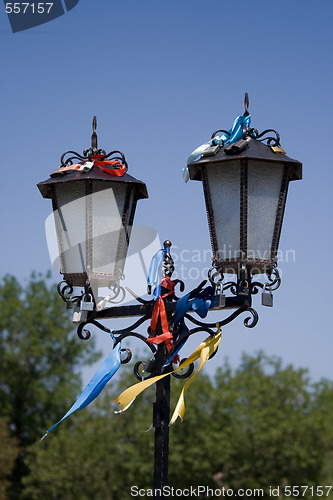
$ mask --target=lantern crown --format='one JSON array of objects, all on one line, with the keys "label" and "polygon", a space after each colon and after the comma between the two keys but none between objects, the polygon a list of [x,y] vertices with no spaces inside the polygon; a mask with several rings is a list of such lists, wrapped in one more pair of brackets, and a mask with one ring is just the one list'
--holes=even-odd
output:
[{"label": "lantern crown", "polygon": [[148,194],[146,184],[132,176],[127,174],[128,166],[124,154],[116,149],[107,154],[104,149],[98,149],[96,127],[97,129],[97,119],[94,115],[92,124],[93,132],[91,139],[91,147],[84,150],[82,155],[73,151],[67,151],[63,153],[60,159],[60,166],[50,174],[50,179],[41,182],[37,185],[41,193],[44,198],[52,198],[52,186],[66,182],[72,182],[84,180],[98,180],[107,182],[132,184],[136,189],[136,199],[148,198]]},{"label": "lantern crown", "polygon": [[[298,180],[302,178],[302,165],[300,161],[288,157],[280,144],[280,135],[273,129],[267,129],[260,133],[254,128],[250,127],[251,121],[251,117],[248,109],[249,105],[249,100],[248,93],[245,93],[244,104],[244,114],[237,117],[229,130],[220,129],[212,133],[211,140],[194,150],[188,159],[187,166],[184,172],[184,178],[186,182],[190,179],[195,180],[202,180],[201,167],[208,164],[219,163],[235,160],[247,159],[274,162],[288,164],[290,168],[290,180]],[[268,144],[262,144],[265,140]]]}]

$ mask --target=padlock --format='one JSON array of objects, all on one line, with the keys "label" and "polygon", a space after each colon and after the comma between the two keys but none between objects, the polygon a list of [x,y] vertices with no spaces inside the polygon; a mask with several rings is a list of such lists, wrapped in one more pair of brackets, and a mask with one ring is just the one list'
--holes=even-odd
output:
[{"label": "padlock", "polygon": [[215,288],[214,296],[217,296],[219,299],[219,301],[216,307],[218,308],[222,308],[225,307],[225,295],[223,292],[223,285],[220,281],[216,283]]},{"label": "padlock", "polygon": [[106,304],[109,303],[110,299],[112,298],[111,295],[109,295],[105,297],[99,297],[97,301],[96,307],[96,311],[100,311],[104,309]]},{"label": "padlock", "polygon": [[[263,291],[262,294],[262,305],[264,306],[273,307],[273,295],[269,287],[266,286],[268,285],[264,285]],[[266,287],[267,287],[268,291],[266,291]]]},{"label": "padlock", "polygon": [[201,157],[203,158],[212,156],[216,155],[221,148],[221,146],[219,145],[213,145],[209,147],[204,151],[202,152]]},{"label": "padlock", "polygon": [[240,282],[238,286],[238,295],[247,296],[250,294],[248,281],[244,280]]},{"label": "padlock", "polygon": [[83,298],[80,303],[80,310],[83,311],[93,311],[94,309],[94,303],[91,294],[85,294]]},{"label": "padlock", "polygon": [[76,306],[73,312],[73,316],[72,321],[74,323],[79,323],[87,321],[88,313],[88,311],[80,310],[80,306]]},{"label": "padlock", "polygon": [[271,146],[271,150],[276,154],[280,154],[285,155],[286,153],[282,147],[280,146]]},{"label": "padlock", "polygon": [[84,172],[89,172],[92,168],[94,165],[94,161],[85,161],[81,166],[79,169],[79,171]]}]

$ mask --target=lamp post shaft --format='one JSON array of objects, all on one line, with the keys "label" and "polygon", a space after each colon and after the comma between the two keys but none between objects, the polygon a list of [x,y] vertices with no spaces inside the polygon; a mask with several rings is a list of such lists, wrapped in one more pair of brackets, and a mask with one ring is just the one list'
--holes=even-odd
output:
[{"label": "lamp post shaft", "polygon": [[[168,485],[168,466],[169,444],[169,431],[170,409],[170,375],[163,378],[156,383],[156,400],[153,409],[153,424],[155,428],[154,468],[154,478],[153,482],[154,492],[154,499],[164,499],[163,488]],[[156,356],[157,372],[162,373],[162,368],[167,359],[166,352],[166,348],[164,343],[158,345]],[[157,333],[162,333],[161,325],[159,320],[157,328]]]}]

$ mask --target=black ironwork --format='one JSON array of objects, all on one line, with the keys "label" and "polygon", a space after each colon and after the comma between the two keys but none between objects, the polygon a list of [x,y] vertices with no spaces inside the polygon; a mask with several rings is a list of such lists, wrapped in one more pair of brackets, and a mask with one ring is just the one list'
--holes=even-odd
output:
[{"label": "black ironwork", "polygon": [[[214,337],[216,325],[223,326],[229,323],[245,312],[250,314],[244,318],[244,326],[251,329],[258,323],[258,313],[251,305],[251,295],[258,293],[258,288],[267,289],[271,291],[277,289],[281,281],[277,268],[271,269],[267,274],[267,282],[252,281],[244,264],[240,269],[237,280],[223,283],[224,279],[222,269],[213,264],[208,274],[208,278],[215,291],[209,310],[236,309],[226,318],[221,320],[217,323],[205,323],[192,316],[190,311],[184,315],[185,330],[178,336],[179,330],[174,326],[175,311],[178,299],[174,293],[164,298],[169,330],[175,338],[169,353],[164,342],[157,346],[147,341],[147,337],[135,330],[151,319],[155,300],[145,300],[127,287],[127,291],[134,297],[136,303],[128,305],[119,305],[99,310],[95,308],[87,313],[87,319],[78,325],[77,332],[80,339],[87,340],[92,336],[88,328],[89,324],[114,337],[116,345],[130,338],[136,338],[142,342],[148,347],[150,354],[146,360],[137,361],[133,368],[134,376],[141,381],[162,374],[170,373],[156,383],[156,399],[153,409],[153,425],[155,429],[154,474],[154,489],[163,491],[163,487],[167,485],[168,473],[169,422],[170,414],[170,375],[184,379],[190,376],[193,372],[194,367],[193,363],[180,372],[171,373],[173,368],[170,362],[175,356],[179,348],[189,337],[199,332],[204,332]],[[87,280],[83,293],[72,297],[73,287],[63,280],[58,286],[59,295],[67,303],[79,305],[85,295],[91,293],[91,287]],[[100,319],[140,316],[137,320],[127,327],[119,330],[111,330],[100,323]],[[174,270],[174,263],[170,252],[171,242],[167,239],[164,243],[165,252],[162,271],[164,276],[171,277]],[[121,364],[128,364],[132,357],[132,351],[126,347],[121,347]],[[194,298],[203,288],[208,281],[204,280],[192,293],[189,298]],[[231,295],[227,296],[221,307],[221,294],[230,289]],[[162,328],[159,320],[154,335],[162,334]],[[179,284],[182,292],[185,284],[179,280],[173,281]],[[186,322],[192,323],[194,327],[188,327]],[[164,498],[157,493],[156,498]],[[120,293],[116,290],[116,295]]]},{"label": "black ironwork", "polygon": [[207,170],[203,168],[202,173],[203,188],[204,194],[205,204],[210,235],[211,245],[214,250],[214,254],[218,252],[218,245],[215,225],[214,220],[214,212],[211,199],[208,178]]},{"label": "black ironwork", "polygon": [[[150,319],[154,305],[154,300],[146,300],[138,296],[129,289],[127,289],[138,303],[125,306],[116,306],[98,311],[89,311],[87,321],[81,323],[78,327],[78,337],[83,340],[88,340],[91,335],[86,325],[90,324],[115,337],[115,345],[130,337],[139,339],[150,349],[150,358],[136,362],[133,369],[134,376],[140,381],[172,370],[172,364],[165,368],[165,364],[172,359],[180,345],[195,333],[205,332],[214,337],[216,323],[204,323],[186,313],[184,320],[194,323],[195,328],[189,328],[180,338],[176,338],[169,353],[164,343],[159,344],[157,348],[152,344],[148,342],[146,337],[135,330]],[[170,416],[170,375],[159,380],[156,384],[156,400],[153,406],[153,425],[155,429],[154,472],[153,486],[157,493],[155,498],[165,498],[159,494],[168,483],[169,420]],[[239,292],[244,276],[240,275],[238,282],[228,282],[223,287],[223,292],[229,288],[234,297],[226,297],[226,308],[236,307],[236,311],[225,319],[219,322],[220,326],[226,325],[243,313],[249,312],[251,316],[245,318],[244,325],[249,328],[253,328],[258,322],[258,314],[251,306],[251,293],[255,293],[254,287],[258,285],[258,281],[248,285],[248,293],[241,296]],[[124,329],[111,331],[97,320],[104,318],[138,316],[142,316],[132,324]],[[90,286],[87,281],[83,294],[72,297],[73,287],[65,282],[61,282],[58,287],[59,293],[64,301],[79,304],[84,295],[91,292]],[[171,242],[167,241],[164,244],[166,251],[163,263],[163,274],[170,277],[174,270],[174,263],[170,253]],[[173,331],[173,323],[174,313],[178,298],[173,294],[165,299],[165,304],[170,331]],[[219,269],[212,268],[209,273],[209,278],[212,284],[221,283],[223,276]],[[177,378],[187,378],[193,373],[194,367],[193,362],[182,372],[171,374]],[[130,348],[121,348],[121,363],[125,364],[131,361],[132,355]],[[278,271],[274,268],[268,278],[271,288],[279,283]],[[218,294],[212,300],[211,309],[218,308]],[[207,281],[203,281],[194,292],[194,297],[202,288]],[[162,333],[161,325],[158,321],[156,335]],[[176,280],[184,290],[184,283]]]},{"label": "black ironwork", "polygon": [[251,294],[255,294],[258,293],[257,287],[264,289],[269,289],[267,290],[273,291],[277,290],[280,286],[281,284],[281,280],[278,269],[276,267],[271,270],[271,271],[267,273],[267,277],[268,281],[264,283],[261,283],[257,281],[251,283]]},{"label": "black ironwork", "polygon": [[[70,150],[63,153],[60,159],[61,167],[69,166],[72,165],[74,160],[83,161],[87,160],[87,158],[90,162],[93,155],[99,155],[99,161],[107,160],[108,159],[112,161],[118,161],[125,166],[127,172],[128,166],[125,157],[123,153],[117,150],[112,151],[108,153],[103,149],[98,149],[97,142],[97,135],[96,131],[97,125],[97,121],[96,116],[94,116],[92,125],[93,131],[91,138],[91,147],[84,150],[82,155],[74,151]],[[120,168],[120,166],[114,165],[113,166],[114,169]],[[73,155],[66,158],[65,160],[66,155]]]},{"label": "black ironwork", "polygon": [[163,276],[166,276],[171,277],[175,269],[173,260],[170,253],[170,248],[173,244],[168,240],[166,240],[163,245],[165,250],[166,248],[166,252],[164,257],[163,266]]},{"label": "black ironwork", "polygon": [[247,232],[248,210],[248,167],[246,159],[241,159],[240,164],[240,251],[246,254],[247,248]]},{"label": "black ironwork", "polygon": [[[121,152],[117,150],[111,151],[110,153],[106,154],[105,150],[101,149],[93,153],[91,148],[84,150],[82,155],[74,151],[67,151],[63,153],[60,160],[61,164],[61,167],[68,166],[73,164],[73,160],[77,160],[81,161],[90,160],[92,155],[103,155],[99,159],[99,161],[107,160],[108,159],[112,161],[118,161],[123,164],[126,168],[127,171],[128,165],[125,158],[125,155]],[[71,156],[65,160],[65,155],[71,154],[74,156]],[[112,167],[115,169],[120,168],[116,165]]]},{"label": "black ironwork", "polygon": [[285,208],[288,189],[289,184],[290,170],[286,164],[283,169],[283,176],[280,191],[277,210],[272,242],[271,253],[271,258],[276,260],[277,251],[279,243],[282,225]]},{"label": "black ironwork", "polygon": [[[127,291],[134,297],[136,303],[128,305],[120,305],[125,296],[125,290],[116,282],[109,287],[113,294],[96,304],[89,281],[86,279],[84,290],[78,295],[73,295],[73,286],[65,281],[58,284],[58,292],[69,309],[75,304],[75,310],[80,310],[81,303],[87,295],[91,295],[94,301],[94,309],[90,311],[84,311],[85,317],[78,326],[77,333],[80,339],[87,340],[92,336],[87,325],[92,325],[104,332],[113,335],[116,345],[128,338],[136,338],[145,344],[148,348],[150,353],[148,359],[137,361],[133,368],[134,376],[140,381],[162,374],[171,373],[156,383],[156,399],[153,412],[153,424],[155,428],[154,489],[162,491],[168,480],[168,463],[170,396],[170,377],[172,370],[172,361],[180,346],[191,336],[200,332],[206,332],[209,336],[214,336],[216,323],[205,323],[193,317],[189,311],[184,318],[185,331],[180,337],[174,323],[175,311],[178,299],[174,293],[164,299],[169,329],[175,339],[169,353],[164,342],[157,346],[147,341],[147,337],[135,330],[151,319],[155,301],[142,299],[127,287]],[[252,295],[257,294],[259,288],[266,290],[270,293],[280,286],[281,281],[277,268],[273,266],[267,273],[267,282],[251,281],[251,275],[244,262],[240,267],[236,281],[224,282],[223,269],[214,261],[212,266],[208,273],[208,278],[215,291],[210,308],[211,310],[236,309],[229,316],[218,322],[218,326],[223,326],[231,322],[243,313],[249,313],[244,320],[245,327],[252,328],[258,323],[258,313],[251,307]],[[127,317],[141,316],[134,323],[124,329],[111,331],[98,320],[109,318]],[[163,276],[171,278],[175,268],[173,259],[170,252],[171,242],[167,239],[164,243]],[[184,371],[172,373],[173,377],[185,379],[193,373],[194,366],[192,362]],[[121,347],[121,364],[128,364],[132,358],[132,351],[126,347]],[[195,297],[207,283],[205,279],[192,293],[190,298]],[[243,206],[246,207],[246,184],[244,181],[243,192]],[[180,290],[184,291],[184,283],[178,279],[173,282],[180,285]],[[159,320],[155,335],[162,333],[162,328]],[[105,307],[108,302],[120,303],[112,307]],[[187,327],[186,322],[192,323],[195,327]],[[232,295],[223,296],[228,289]],[[242,217],[247,217],[244,210]],[[164,498],[158,495],[154,498]]]},{"label": "black ironwork", "polygon": [[[266,141],[267,145],[275,147],[280,147],[280,135],[276,130],[272,129],[267,129],[260,133],[255,128],[243,127],[243,133],[244,139],[249,137],[256,140],[260,142]],[[245,93],[244,104],[245,110],[243,116],[245,117],[249,116],[249,98],[248,93]],[[239,142],[230,146],[230,150],[226,150],[227,153],[236,154],[240,153],[238,143],[242,142],[242,138]],[[211,138],[213,140],[215,136],[219,133],[227,134],[228,137],[230,137],[230,132],[223,129],[219,129],[212,133]],[[275,137],[270,135],[267,137],[263,137],[270,133],[275,134]],[[224,145],[222,142],[222,148]],[[244,148],[246,145],[244,142]]]},{"label": "black ironwork", "polygon": [[[280,286],[281,280],[277,269],[275,256],[280,233],[289,180],[301,179],[301,163],[286,156],[280,145],[280,136],[274,129],[267,129],[260,133],[255,128],[243,127],[243,139],[224,149],[224,141],[215,137],[219,132],[230,138],[230,132],[222,129],[213,132],[211,152],[202,155],[201,160],[192,162],[188,167],[192,179],[203,181],[209,227],[214,256],[213,264],[208,273],[208,278],[215,292],[211,300],[210,310],[235,309],[229,316],[217,323],[205,323],[192,316],[190,310],[185,314],[181,326],[175,324],[175,314],[178,298],[173,292],[163,298],[169,330],[173,337],[173,344],[168,350],[164,341],[156,346],[135,330],[151,319],[156,300],[145,300],[130,289],[125,289],[136,299],[134,304],[122,305],[126,291],[119,283],[120,276],[116,275],[108,283],[111,294],[103,299],[93,296],[91,285],[85,273],[64,274],[65,280],[58,284],[58,292],[68,309],[74,307],[75,321],[78,325],[77,332],[80,339],[87,340],[92,336],[88,326],[92,325],[113,337],[115,346],[129,338],[137,338],[149,348],[149,359],[135,363],[133,371],[136,378],[140,380],[162,374],[167,375],[156,383],[156,399],[153,412],[153,425],[155,429],[154,488],[160,491],[167,485],[170,399],[170,375],[180,378],[188,378],[193,371],[193,363],[183,372],[172,373],[172,363],[178,350],[189,337],[199,332],[205,332],[212,337],[216,335],[215,328],[228,324],[243,313],[250,313],[244,320],[245,327],[252,328],[258,323],[258,314],[252,307],[252,295],[257,294],[260,288],[267,291],[264,305],[272,306],[271,292]],[[255,272],[267,272],[267,282],[252,281],[251,271],[253,263],[246,259],[247,237],[245,230],[241,229],[240,259],[231,259],[231,270],[237,274],[237,281],[224,282],[225,262],[219,261],[217,256],[218,248],[206,166],[213,163],[230,160],[230,154],[239,155],[241,171],[241,228],[247,227],[247,158],[283,163],[285,167],[278,208],[271,254],[271,259],[259,262],[261,266]],[[72,169],[66,169],[67,176],[62,180],[62,169],[52,172],[51,179],[37,184],[44,198],[52,198],[53,209],[58,210],[55,188],[60,182],[76,180],[81,176],[86,182],[87,194],[91,193],[91,180],[129,183],[135,190],[135,195],[131,203],[128,189],[122,220],[124,226],[132,225],[136,200],[149,197],[145,184],[126,174],[120,179],[97,168],[91,171],[93,164],[92,159],[116,161],[109,168],[122,168],[117,162],[128,168],[123,152],[115,150],[107,154],[104,149],[98,149],[97,120],[94,115],[92,126],[91,147],[83,151],[82,155],[74,151],[66,151],[61,157],[61,167],[71,166],[77,160],[83,163],[79,174]],[[112,330],[104,326],[99,320],[124,317],[140,317],[132,325],[120,330]],[[174,271],[174,262],[170,253],[171,242],[167,240],[164,244],[163,276],[170,278]],[[133,355],[130,349],[121,347],[121,364],[128,364]],[[189,300],[197,296],[206,284],[206,279],[189,295]],[[244,117],[249,116],[249,98],[246,92],[244,102]],[[73,286],[84,286],[84,291],[75,296]],[[160,335],[163,329],[159,319],[154,335]],[[173,284],[179,284],[182,292],[185,287],[181,280],[173,280]],[[280,153],[284,155],[282,160],[274,153]],[[265,141],[272,148],[259,144]],[[65,232],[65,221],[60,219]],[[108,308],[107,303],[118,304]],[[186,322],[192,323],[192,328],[187,327]],[[130,236],[126,232],[126,245]],[[154,498],[164,498],[162,494]],[[225,291],[231,291],[227,297]],[[92,298],[87,302],[87,295]]]},{"label": "black ironwork", "polygon": [[[281,284],[281,278],[275,263],[271,269],[267,271],[266,275],[267,277],[267,281],[263,283],[257,281],[253,281],[244,264],[239,274],[237,282],[233,281],[223,282],[224,276],[222,268],[215,267],[214,262],[208,273],[208,277],[213,287],[221,286],[221,293],[230,289],[230,291],[233,297],[225,297],[225,308],[232,308],[237,307],[242,307],[246,305],[245,302],[249,302],[248,306],[251,307],[251,295],[256,295],[258,292],[258,288],[269,290],[270,292],[277,290]],[[214,299],[210,308],[214,310]],[[240,302],[240,296],[244,303],[243,306]],[[223,326],[223,321],[219,323]],[[258,319],[255,321],[255,325],[257,323]],[[245,283],[246,286],[241,286]]]},{"label": "black ironwork", "polygon": [[[253,128],[252,128],[248,130],[248,135],[252,138],[260,142],[262,142],[266,141],[268,146],[273,146],[277,147],[280,146],[280,136],[278,132],[273,129],[267,129],[260,133],[259,133],[257,129]],[[270,136],[266,137],[262,137],[271,132],[275,133],[275,137]]]},{"label": "black ironwork", "polygon": [[245,117],[249,115],[248,106],[249,108],[249,98],[248,93],[245,93],[244,102],[244,107],[245,109],[244,114],[243,116]]}]

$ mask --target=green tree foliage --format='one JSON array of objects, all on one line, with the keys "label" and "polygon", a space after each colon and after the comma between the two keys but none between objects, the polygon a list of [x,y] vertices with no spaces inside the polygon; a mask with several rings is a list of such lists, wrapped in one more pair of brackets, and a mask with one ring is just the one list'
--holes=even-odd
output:
[{"label": "green tree foliage", "polygon": [[50,500],[92,500],[105,500],[130,498],[130,485],[137,484],[146,488],[150,487],[152,482],[154,437],[154,431],[145,432],[152,424],[152,403],[154,399],[154,389],[149,389],[138,398],[139,406],[116,416],[113,411],[120,409],[113,401],[120,387],[124,388],[136,382],[132,374],[124,368],[119,380],[113,387],[106,389],[92,405],[66,420],[57,428],[40,444],[36,444],[30,448],[28,463],[31,468],[31,474],[25,478],[25,498],[36,500],[43,498]]},{"label": "green tree foliage", "polygon": [[80,342],[73,330],[69,312],[58,295],[56,286],[41,276],[33,275],[24,288],[13,276],[5,276],[0,285],[0,416],[6,418],[12,435],[20,446],[20,452],[11,479],[11,497],[16,500],[20,497],[21,479],[27,472],[24,461],[26,447],[40,438],[46,428],[62,416],[81,389],[81,378],[78,370],[81,364],[95,360],[93,343]]},{"label": "green tree foliage", "polygon": [[[281,360],[268,357],[261,353],[255,357],[244,356],[238,369],[234,372],[226,362],[213,379],[201,373],[185,395],[186,411],[184,422],[177,421],[170,429],[169,483],[176,488],[204,485],[214,488],[266,488],[270,486],[331,484],[332,476],[331,460],[333,447],[331,418],[333,387],[330,382],[311,384],[306,370],[295,369],[291,366],[282,367]],[[36,500],[42,498],[53,500],[89,500],[122,500],[130,497],[130,485],[136,485],[141,488],[152,488],[154,431],[144,432],[152,423],[152,404],[155,398],[153,388],[141,394],[124,414],[114,415],[115,404],[111,401],[126,387],[135,382],[132,375],[123,369],[123,374],[117,382],[111,382],[98,401],[63,424],[40,445],[32,447],[27,461],[32,472],[25,479],[25,498]],[[184,381],[172,379],[172,409],[176,402]]]},{"label": "green tree foliage", "polygon": [[[320,420],[315,410],[317,402],[317,394],[307,375],[306,370],[296,370],[291,366],[282,368],[280,359],[268,358],[261,353],[255,359],[244,355],[240,366],[234,374],[228,365],[218,371],[214,380],[210,384],[209,391],[202,391],[194,401],[194,413],[200,418],[195,446],[192,455],[197,456],[194,475],[197,484],[207,484],[212,487],[251,488],[266,487],[270,485],[309,485],[318,484],[326,457],[324,429],[324,420]],[[194,430],[194,421],[191,428],[175,437],[175,456],[179,458],[182,450],[190,445],[190,440]],[[185,481],[178,472],[181,465],[180,461],[173,471],[174,482]],[[187,485],[193,484],[193,478],[187,477]],[[199,445],[206,442],[204,447]]]},{"label": "green tree foliage", "polygon": [[8,423],[5,418],[0,418],[0,444],[1,442],[0,451],[0,500],[6,500],[7,496],[7,489],[10,484],[8,480],[8,476],[13,471],[14,465],[19,453],[19,449],[18,444],[16,439],[11,436],[9,428]]},{"label": "green tree foliage", "polygon": [[333,475],[333,397],[333,382],[325,379],[320,381],[315,387],[316,394],[315,405],[315,412],[322,428],[322,437],[324,445],[325,462],[323,472],[323,481],[327,482],[324,484],[331,484]]}]

